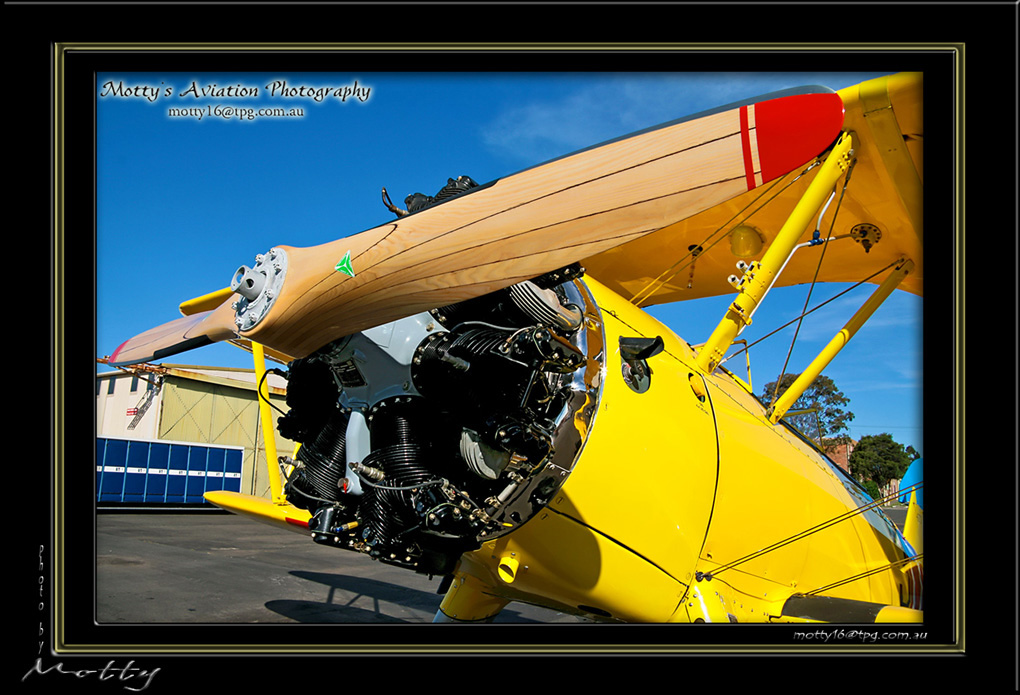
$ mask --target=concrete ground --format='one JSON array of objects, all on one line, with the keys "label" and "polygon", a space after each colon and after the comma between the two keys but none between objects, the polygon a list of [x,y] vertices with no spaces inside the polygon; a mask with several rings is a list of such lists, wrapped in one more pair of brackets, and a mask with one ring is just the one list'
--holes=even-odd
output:
[{"label": "concrete ground", "polygon": [[[99,623],[431,623],[443,598],[437,592],[441,580],[375,561],[361,554],[318,545],[304,534],[291,532],[226,513],[186,512],[178,513],[100,513],[97,517],[96,552],[96,617]],[[512,603],[497,616],[496,623],[583,623],[583,619],[540,607]],[[884,509],[892,521],[902,528],[906,508]]]},{"label": "concrete ground", "polygon": [[[97,516],[96,616],[99,623],[431,623],[443,598],[436,593],[441,580],[375,561],[358,553],[321,546],[305,536],[228,514],[212,513],[102,513]],[[579,618],[537,607],[511,603],[497,618],[496,622],[533,623],[582,622]]]}]

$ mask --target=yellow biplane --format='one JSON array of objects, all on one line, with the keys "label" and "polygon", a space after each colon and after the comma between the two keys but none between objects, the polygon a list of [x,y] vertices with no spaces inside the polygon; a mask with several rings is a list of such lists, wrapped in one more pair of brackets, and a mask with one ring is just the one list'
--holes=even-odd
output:
[{"label": "yellow biplane", "polygon": [[[784,92],[685,118],[555,160],[481,186],[463,176],[427,200],[411,199],[381,226],[313,248],[275,247],[236,272],[230,287],[182,304],[183,317],[127,341],[108,360],[116,366],[136,365],[216,341],[234,341],[253,350],[261,374],[268,354],[287,365],[289,411],[275,424],[281,435],[301,444],[294,458],[282,458],[270,500],[229,492],[206,493],[209,501],[225,509],[308,535],[316,542],[443,579],[439,622],[489,622],[510,601],[539,605],[602,622],[922,622],[921,508],[912,503],[906,539],[861,487],[783,419],[792,404],[882,302],[896,289],[922,294],[922,86],[920,74],[896,74],[835,92],[814,87]],[[721,362],[771,288],[814,282],[861,282],[876,284],[874,293],[780,399],[767,407]],[[706,343],[693,347],[643,310],[650,305],[727,294],[735,297]],[[263,422],[273,441],[273,423],[266,401]]]}]

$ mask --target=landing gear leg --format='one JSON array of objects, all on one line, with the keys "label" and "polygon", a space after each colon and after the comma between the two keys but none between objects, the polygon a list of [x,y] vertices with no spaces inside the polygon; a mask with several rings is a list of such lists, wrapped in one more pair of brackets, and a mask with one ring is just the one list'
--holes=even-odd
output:
[{"label": "landing gear leg", "polygon": [[509,601],[493,595],[488,591],[488,587],[474,576],[457,572],[433,621],[437,623],[480,623],[491,622]]}]

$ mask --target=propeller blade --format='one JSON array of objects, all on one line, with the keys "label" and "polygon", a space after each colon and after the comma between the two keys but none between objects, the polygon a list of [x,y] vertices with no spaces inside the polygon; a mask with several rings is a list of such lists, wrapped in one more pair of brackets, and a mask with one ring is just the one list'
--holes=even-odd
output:
[{"label": "propeller blade", "polygon": [[821,88],[808,88],[685,118],[569,155],[497,180],[375,228],[314,247],[275,247],[255,269],[240,268],[232,286],[242,296],[236,322],[227,302],[199,321],[177,321],[128,341],[113,356],[121,360],[169,355],[216,340],[241,337],[294,357],[304,357],[336,339],[413,314],[480,296],[571,264],[629,242],[733,198],[810,161],[834,143],[843,125],[843,104],[837,93]]},{"label": "propeller blade", "polygon": [[422,311],[480,296],[565,266],[650,233],[730,199],[805,164],[830,146],[841,131],[843,107],[838,94],[827,92],[786,96],[669,124],[532,168],[374,229],[311,248],[278,247],[287,255],[287,277],[275,306],[264,321],[241,335],[291,355],[305,356],[333,340]]},{"label": "propeller blade", "polygon": [[229,303],[224,303],[216,309],[185,316],[149,330],[122,343],[109,358],[109,365],[114,366],[124,366],[157,360],[219,341],[228,340],[236,336],[236,326],[234,322],[234,312]]}]

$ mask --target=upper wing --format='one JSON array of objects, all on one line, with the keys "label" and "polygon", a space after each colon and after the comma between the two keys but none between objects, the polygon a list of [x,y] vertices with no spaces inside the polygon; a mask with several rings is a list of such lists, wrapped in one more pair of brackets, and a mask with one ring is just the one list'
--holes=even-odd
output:
[{"label": "upper wing", "polygon": [[226,301],[199,321],[173,324],[128,341],[110,361],[116,365],[181,351],[206,340],[227,340],[236,335],[292,357],[303,357],[333,340],[419,312],[476,297],[605,252],[707,210],[761,186],[816,157],[836,139],[843,124],[843,107],[838,95],[821,87],[775,95],[662,125],[522,171],[426,209],[353,236],[309,248],[280,246],[272,250],[264,264],[243,277],[252,282],[235,318]]},{"label": "upper wing", "polygon": [[[820,223],[821,238],[867,234],[867,242],[844,240],[829,244],[817,278],[826,282],[856,282],[904,257],[913,259],[916,269],[900,287],[918,295],[922,294],[923,269],[922,246],[922,81],[920,73],[902,73],[865,82],[839,91],[845,110],[844,130],[853,133],[856,160],[841,204],[839,190]],[[762,249],[775,237],[816,171],[798,177],[799,168],[768,186],[758,188],[636,240],[583,260],[588,273],[618,293],[644,306],[734,293],[727,277],[736,273],[735,264],[741,260],[756,260],[760,255],[738,256],[732,247],[731,231],[741,223],[752,226],[760,236]],[[811,282],[818,267],[818,254],[796,252],[776,283],[777,287]],[[816,225],[812,224],[801,241],[809,241]]]}]

